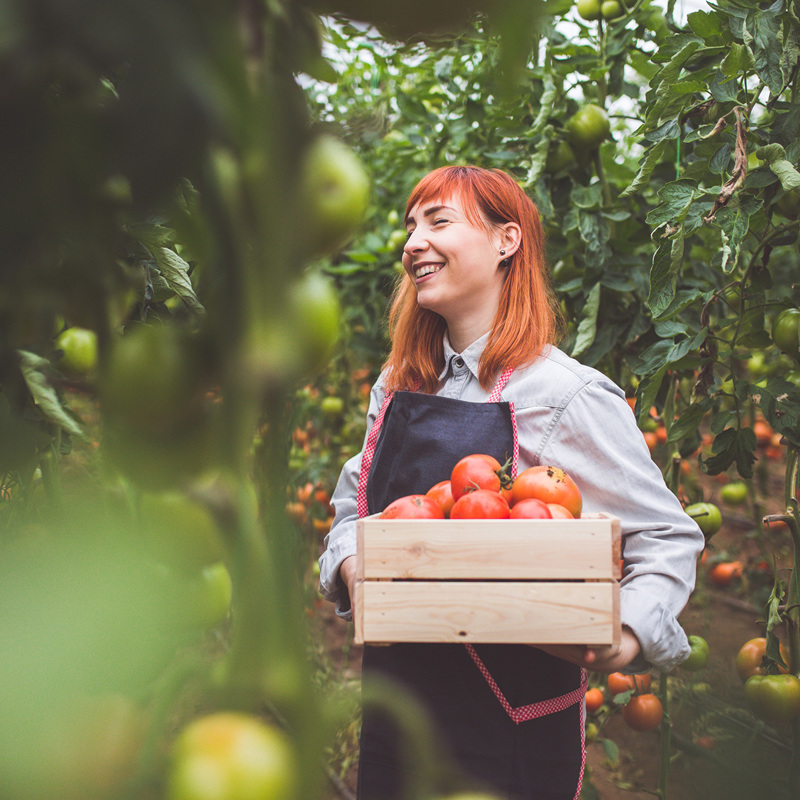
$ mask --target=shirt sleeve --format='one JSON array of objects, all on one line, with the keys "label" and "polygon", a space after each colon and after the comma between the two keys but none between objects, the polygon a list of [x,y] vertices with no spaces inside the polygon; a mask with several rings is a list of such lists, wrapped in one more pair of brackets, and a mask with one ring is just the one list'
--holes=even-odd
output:
[{"label": "shirt sleeve", "polygon": [[[346,587],[339,576],[339,568],[345,558],[356,555],[357,494],[363,451],[363,446],[361,453],[348,460],[343,467],[331,499],[331,503],[334,509],[334,520],[324,541],[325,549],[319,559],[320,571],[319,592],[328,600],[335,604],[337,615],[345,619],[352,619],[352,614],[350,598]],[[364,445],[377,416],[385,395],[380,379],[373,387],[370,396]]]},{"label": "shirt sleeve", "polygon": [[584,512],[608,512],[621,520],[624,569],[620,595],[621,622],[637,635],[642,648],[641,657],[628,666],[631,671],[640,671],[651,666],[667,672],[686,659],[690,651],[686,635],[677,618],[687,602],[695,584],[697,558],[704,545],[704,537],[698,526],[684,511],[678,499],[666,485],[660,470],[654,462],[621,390],[611,382],[590,381],[574,394],[558,418],[540,453],[539,462],[561,467],[575,480],[582,492]]}]

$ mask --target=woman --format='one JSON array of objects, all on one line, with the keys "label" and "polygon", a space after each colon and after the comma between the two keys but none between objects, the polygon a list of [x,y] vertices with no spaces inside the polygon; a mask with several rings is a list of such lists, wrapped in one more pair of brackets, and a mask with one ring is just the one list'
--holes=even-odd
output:
[{"label": "woman", "polygon": [[[443,167],[425,176],[412,193],[406,208],[407,241],[402,259],[406,274],[399,285],[389,315],[392,351],[372,392],[364,452],[345,464],[333,498],[336,514],[321,560],[321,592],[349,619],[355,576],[355,520],[379,511],[399,496],[423,492],[447,477],[457,460],[471,453],[489,453],[502,461],[518,450],[518,471],[540,463],[565,469],[581,489],[585,512],[606,511],[621,518],[626,573],[621,584],[622,641],[617,647],[549,646],[545,649],[520,645],[401,644],[364,648],[363,677],[388,676],[410,690],[430,712],[440,736],[462,770],[478,784],[513,799],[570,800],[579,794],[584,762],[583,711],[586,671],[672,669],[689,655],[687,639],[677,620],[694,584],[696,559],[703,546],[703,536],[665,485],[637,427],[623,392],[604,375],[571,359],[554,346],[560,319],[545,267],[544,238],[536,207],[508,174],[471,167]],[[410,768],[398,754],[396,734],[386,720],[365,712],[361,743],[358,796],[366,800],[404,797]]]}]

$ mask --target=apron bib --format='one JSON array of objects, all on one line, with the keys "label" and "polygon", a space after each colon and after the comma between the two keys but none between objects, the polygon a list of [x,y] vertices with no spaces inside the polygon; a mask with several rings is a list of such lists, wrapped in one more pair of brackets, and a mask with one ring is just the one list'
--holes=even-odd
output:
[{"label": "apron bib", "polygon": [[[399,644],[386,647],[364,647],[362,681],[377,677],[387,678],[411,693],[430,714],[435,737],[465,775],[512,800],[574,800],[580,792],[585,760],[583,700],[588,675],[581,668],[526,645]],[[437,482],[448,479],[455,464],[466,455],[485,452],[503,463],[512,458],[512,477],[517,476],[518,442],[513,404],[501,401],[501,392],[511,374],[510,369],[502,374],[486,404],[402,391],[387,395],[369,434],[362,461],[357,500],[359,516],[378,513],[399,496],[424,493]],[[408,775],[415,765],[402,762],[402,741],[390,718],[374,709],[365,708],[362,725],[358,781],[358,800],[402,800],[408,796]]]}]

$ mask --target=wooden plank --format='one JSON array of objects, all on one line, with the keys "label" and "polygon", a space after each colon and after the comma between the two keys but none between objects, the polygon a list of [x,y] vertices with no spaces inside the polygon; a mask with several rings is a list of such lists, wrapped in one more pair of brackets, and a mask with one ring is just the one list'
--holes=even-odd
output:
[{"label": "wooden plank", "polygon": [[489,582],[365,581],[356,587],[356,643],[401,642],[449,642],[474,643],[583,644],[602,645],[618,643],[620,635],[619,606],[619,585],[615,581],[586,583],[574,582]]},{"label": "wooden plank", "polygon": [[607,515],[595,515],[577,520],[383,520],[374,517],[359,521],[357,550],[360,562],[359,576],[363,579],[430,579],[579,580],[605,580],[619,577],[619,520]]}]

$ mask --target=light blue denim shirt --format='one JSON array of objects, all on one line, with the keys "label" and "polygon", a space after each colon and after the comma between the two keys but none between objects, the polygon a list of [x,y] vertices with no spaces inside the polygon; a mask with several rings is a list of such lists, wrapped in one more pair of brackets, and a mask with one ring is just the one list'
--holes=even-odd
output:
[{"label": "light blue denim shirt", "polygon": [[[561,467],[575,480],[582,493],[584,513],[604,511],[620,518],[625,566],[621,587],[621,620],[640,640],[643,655],[630,669],[653,667],[667,672],[686,659],[690,650],[685,633],[677,620],[694,586],[697,558],[704,545],[704,536],[666,485],[659,467],[654,463],[622,390],[603,374],[571,358],[553,346],[528,367],[515,370],[503,391],[503,400],[514,403],[519,435],[519,472],[531,466],[543,464]],[[351,619],[348,593],[338,577],[339,564],[348,556],[356,555],[356,496],[361,460],[360,454],[345,463],[332,499],[336,515],[320,561],[320,592],[335,604],[338,615]],[[488,333],[459,354],[454,351],[445,336],[445,366],[438,395],[479,403],[487,401],[489,394],[478,382],[478,363],[488,338]],[[380,378],[372,389],[366,429],[370,430],[386,393]]]}]

